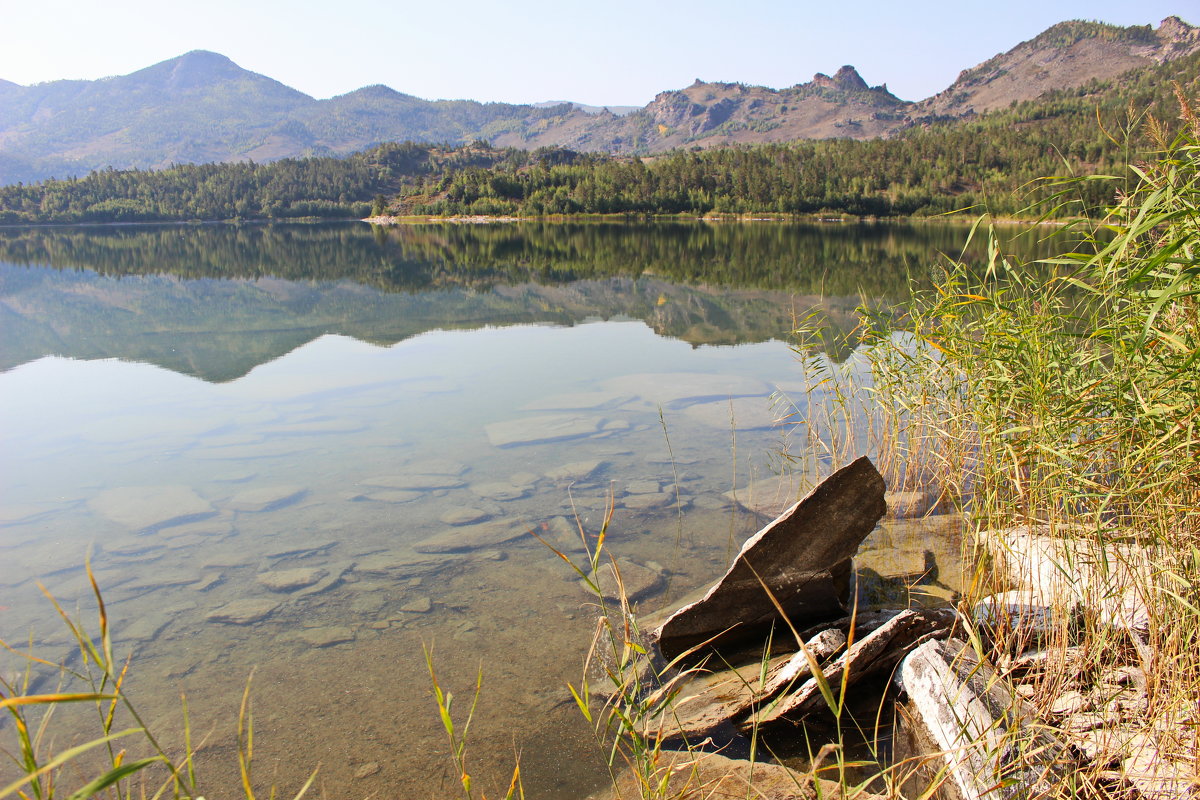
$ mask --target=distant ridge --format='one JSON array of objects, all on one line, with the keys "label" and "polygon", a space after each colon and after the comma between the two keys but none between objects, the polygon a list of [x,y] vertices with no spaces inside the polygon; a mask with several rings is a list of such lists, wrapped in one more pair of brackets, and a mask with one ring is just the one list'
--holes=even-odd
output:
[{"label": "distant ridge", "polygon": [[698,80],[689,87],[662,92],[643,108],[601,108],[568,102],[526,105],[455,100],[427,101],[378,84],[320,101],[268,77],[243,69],[223,55],[198,49],[127,75],[92,81],[66,80],[23,86],[0,79],[0,184],[81,175],[99,168],[157,168],[174,164],[348,154],[388,141],[467,143],[481,138],[495,145],[532,149],[547,146],[611,153],[653,153],[676,149],[819,138],[877,139],[929,121],[961,119],[1036,97],[1048,91],[1075,88],[1095,79],[1110,79],[1131,69],[1177,59],[1200,49],[1200,29],[1172,15],[1158,26],[1123,27],[1087,21],[1066,21],[962,73],[948,89],[915,104],[895,97],[884,84],[871,87],[851,65],[784,89]]}]

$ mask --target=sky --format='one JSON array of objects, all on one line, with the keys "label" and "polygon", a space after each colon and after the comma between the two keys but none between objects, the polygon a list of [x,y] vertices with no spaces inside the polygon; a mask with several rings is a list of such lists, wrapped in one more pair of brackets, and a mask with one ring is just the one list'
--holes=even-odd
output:
[{"label": "sky", "polygon": [[852,63],[871,86],[883,83],[904,100],[918,100],[946,88],[961,72],[1065,19],[1095,19],[1120,25],[1153,24],[1172,14],[1200,25],[1200,0],[1091,0],[1011,0],[1001,3],[977,0],[801,1],[673,0],[525,0],[440,2],[397,0],[332,3],[327,0],[104,0],[0,0],[0,78],[22,84],[125,74],[198,48],[222,53],[245,68],[273,78],[320,99],[377,83],[426,99],[467,99],[524,103],[563,99],[597,105],[645,105],[660,91],[682,88],[694,80],[738,82],[784,88]]}]

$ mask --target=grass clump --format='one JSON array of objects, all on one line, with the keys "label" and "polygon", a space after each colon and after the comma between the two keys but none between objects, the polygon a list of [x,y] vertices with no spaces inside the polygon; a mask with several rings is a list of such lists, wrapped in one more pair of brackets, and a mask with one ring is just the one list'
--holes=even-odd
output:
[{"label": "grass clump", "polygon": [[[96,606],[97,626],[91,631],[79,616],[70,615],[44,587],[40,587],[58,613],[77,650],[77,667],[53,663],[37,656],[32,645],[26,651],[0,639],[0,647],[23,660],[25,668],[11,677],[0,675],[0,708],[8,717],[0,720],[0,757],[14,768],[0,774],[16,774],[15,779],[0,781],[0,799],[14,797],[23,800],[84,800],[98,795],[123,800],[161,800],[204,800],[193,758],[204,743],[193,744],[186,696],[182,696],[181,742],[170,743],[146,725],[126,689],[132,659],[118,660],[114,655],[108,615],[100,589],[88,563],[87,570]],[[256,783],[252,778],[254,731],[248,680],[237,720],[237,761],[244,800],[257,800]],[[67,707],[80,704],[94,708],[90,726],[81,730],[78,719],[59,720]],[[308,792],[318,775],[315,769],[292,799],[299,800]],[[53,691],[35,691],[38,682],[49,677],[57,682]],[[278,796],[273,785],[266,794],[273,800]]]}]

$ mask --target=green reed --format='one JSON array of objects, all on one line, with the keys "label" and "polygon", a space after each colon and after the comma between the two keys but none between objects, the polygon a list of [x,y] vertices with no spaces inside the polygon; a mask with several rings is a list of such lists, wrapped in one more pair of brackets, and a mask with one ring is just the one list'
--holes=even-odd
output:
[{"label": "green reed", "polygon": [[[96,606],[97,626],[93,634],[80,617],[69,614],[49,591],[39,586],[58,614],[78,650],[80,667],[74,668],[39,657],[32,643],[24,650],[0,639],[0,647],[24,661],[25,669],[15,678],[0,677],[0,709],[9,715],[12,742],[0,739],[0,754],[15,766],[19,777],[0,787],[0,798],[16,797],[25,800],[84,800],[101,794],[119,800],[148,799],[203,800],[193,758],[203,743],[194,747],[186,696],[182,696],[181,744],[172,745],[146,725],[125,688],[132,659],[119,660],[114,656],[111,627],[102,594],[88,562],[86,569]],[[237,755],[244,800],[257,800],[251,773],[253,758],[253,726],[248,681],[237,720]],[[82,731],[76,718],[59,724],[59,710],[78,703],[94,707],[91,726]],[[47,672],[58,681],[54,692],[33,692],[35,671]],[[300,800],[316,781],[316,769],[291,800]],[[273,785],[267,794],[273,800],[278,795]],[[97,763],[93,751],[104,755]]]}]

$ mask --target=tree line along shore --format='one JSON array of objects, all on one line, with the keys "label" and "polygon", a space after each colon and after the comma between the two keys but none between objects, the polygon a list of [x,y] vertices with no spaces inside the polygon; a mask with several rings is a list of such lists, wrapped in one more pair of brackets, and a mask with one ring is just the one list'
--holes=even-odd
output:
[{"label": "tree line along shore", "polygon": [[[565,215],[734,215],[916,217],[985,211],[1000,217],[1065,217],[1110,205],[1133,177],[1131,166],[1153,155],[1153,139],[1144,132],[1153,119],[1173,119],[1178,113],[1173,86],[1193,84],[1200,69],[1200,53],[1110,81],[1095,81],[1077,89],[1056,91],[1000,111],[912,128],[896,138],[863,141],[835,139],[677,151],[652,157],[628,157],[545,148],[530,151],[495,147],[481,141],[459,147],[415,142],[382,144],[345,158],[317,157],[258,163],[182,164],[159,170],[101,170],[82,177],[0,187],[0,224],[103,223],[253,219],[281,220],[377,217],[543,217]],[[1070,204],[1032,205],[1056,194],[1050,176],[1111,175],[1119,180],[1074,185]]]}]

